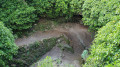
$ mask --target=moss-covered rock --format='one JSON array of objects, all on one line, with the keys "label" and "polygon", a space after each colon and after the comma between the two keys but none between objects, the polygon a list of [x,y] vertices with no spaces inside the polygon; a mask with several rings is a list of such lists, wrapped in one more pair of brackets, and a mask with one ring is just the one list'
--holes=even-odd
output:
[{"label": "moss-covered rock", "polygon": [[18,54],[14,56],[14,60],[8,64],[11,66],[20,67],[28,67],[34,63],[41,59],[41,58],[44,54],[52,49],[56,44],[57,38],[51,38],[49,39],[44,39],[43,41],[39,41],[35,42],[34,43],[27,46],[25,46],[19,47],[18,52]]}]

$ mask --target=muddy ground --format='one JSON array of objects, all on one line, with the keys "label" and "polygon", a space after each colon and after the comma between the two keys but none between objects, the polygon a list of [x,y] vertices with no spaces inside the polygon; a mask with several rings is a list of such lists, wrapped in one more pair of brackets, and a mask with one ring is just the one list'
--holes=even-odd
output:
[{"label": "muddy ground", "polygon": [[[67,37],[70,41],[70,45],[73,47],[74,51],[74,53],[72,53],[65,51],[63,53],[65,57],[61,59],[62,61],[61,65],[66,64],[71,64],[75,66],[76,67],[81,67],[81,63],[82,63],[81,58],[82,50],[83,52],[85,46],[85,48],[89,48],[91,43],[93,39],[92,40],[91,34],[92,33],[88,32],[88,28],[85,26],[78,23],[65,23],[51,30],[43,32],[39,31],[35,32],[35,33],[28,37],[26,37],[20,38],[15,40],[17,41],[15,41],[18,46],[27,45],[28,45],[35,42],[36,41],[40,41],[44,39],[47,39],[53,37],[58,37],[63,34],[63,35],[67,36]],[[54,59],[60,58],[60,52],[61,52],[59,48],[55,46],[54,48],[43,56],[40,61],[46,57],[47,56],[51,56],[53,60]],[[37,67],[36,65],[32,67]]]}]

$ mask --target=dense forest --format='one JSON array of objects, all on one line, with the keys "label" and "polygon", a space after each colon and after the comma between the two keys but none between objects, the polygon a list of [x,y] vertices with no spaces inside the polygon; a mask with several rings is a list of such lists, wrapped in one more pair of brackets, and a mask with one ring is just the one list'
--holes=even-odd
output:
[{"label": "dense forest", "polygon": [[[11,65],[12,63],[15,63],[20,65],[21,62],[15,61],[13,62],[13,58],[20,52],[17,51],[21,51],[17,45],[15,43],[15,38],[19,38],[20,35],[23,35],[24,32],[32,29],[33,27],[33,25],[38,23],[38,21],[40,18],[44,18],[55,19],[61,17],[65,18],[65,20],[70,20],[74,15],[78,15],[82,16],[82,21],[84,25],[88,26],[90,31],[95,31],[95,36],[90,48],[89,49],[89,54],[85,62],[82,66],[85,67],[120,67],[120,36],[119,38],[120,32],[120,0],[0,0],[0,67],[16,67]],[[47,44],[47,46],[43,46],[45,48],[40,48],[40,50],[44,50],[44,51],[48,51],[53,48],[49,46]],[[36,46],[33,46],[29,48],[31,48],[35,49]],[[51,40],[48,41],[55,41],[55,39]],[[28,64],[30,64],[34,61],[32,61]],[[22,67],[27,67],[23,65]],[[50,46],[52,46],[55,44],[51,43],[52,44],[54,44]],[[37,47],[41,47],[42,46],[37,46]],[[27,48],[23,48],[21,49],[25,49]],[[42,55],[44,54],[46,53],[42,53]],[[47,50],[48,47],[50,48]],[[45,44],[47,41],[46,39],[46,41]]]}]

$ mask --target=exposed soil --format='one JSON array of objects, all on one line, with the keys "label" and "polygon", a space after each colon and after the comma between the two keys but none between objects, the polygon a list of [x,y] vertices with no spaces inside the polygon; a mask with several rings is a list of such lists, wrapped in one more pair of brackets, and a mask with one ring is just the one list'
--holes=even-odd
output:
[{"label": "exposed soil", "polygon": [[36,41],[43,41],[41,40],[46,39],[54,37],[59,37],[62,33],[59,32],[55,30],[49,30],[51,31],[41,32],[43,31],[38,31],[31,35],[32,36],[20,38],[16,39],[16,41],[15,41],[18,46],[28,45],[35,42]]},{"label": "exposed soil", "polygon": [[[52,30],[44,32],[39,31],[28,37],[21,38],[16,40],[16,44],[19,46],[26,45],[33,43],[36,41],[41,41],[41,40],[53,37],[58,37],[63,34],[66,36],[67,36],[71,43],[69,44],[73,47],[74,51],[74,54],[64,51],[63,53],[65,57],[62,58],[62,62],[61,66],[62,65],[66,63],[68,64],[72,64],[76,67],[80,67],[81,65],[79,64],[83,63],[81,61],[81,56],[83,49],[84,51],[84,46],[87,48],[89,48],[91,43],[93,39],[91,38],[91,34],[92,33],[88,32],[88,28],[84,26],[77,23],[67,23],[63,24]],[[52,50],[45,54],[41,59],[41,60],[45,58],[47,56],[51,56],[53,60],[54,59],[60,58],[60,53],[61,53],[59,48],[55,46]],[[32,66],[35,67],[37,66]]]}]

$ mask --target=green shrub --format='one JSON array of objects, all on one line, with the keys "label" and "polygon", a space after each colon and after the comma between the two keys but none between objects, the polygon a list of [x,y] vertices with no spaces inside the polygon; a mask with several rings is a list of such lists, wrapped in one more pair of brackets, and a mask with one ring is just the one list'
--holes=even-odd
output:
[{"label": "green shrub", "polygon": [[86,25],[89,25],[91,29],[96,30],[97,30],[103,26],[106,25],[107,22],[115,20],[115,19],[112,18],[116,17],[114,18],[119,18],[120,16],[120,4],[119,0],[85,0],[85,1],[82,8],[83,12],[82,10],[83,19],[83,23]]},{"label": "green shrub", "polygon": [[39,13],[39,16],[45,17],[54,18],[61,16],[65,16],[66,18],[70,18],[75,14],[79,14],[81,7],[81,5],[79,5],[83,2],[80,0],[31,0],[33,1],[27,0],[27,1],[32,7],[33,5],[36,10],[38,15]]},{"label": "green shrub", "polygon": [[93,42],[93,46],[92,44],[90,52],[91,53],[87,59],[85,64],[84,67],[120,67],[120,21],[114,21],[107,23],[107,25],[98,30],[98,33],[95,38]]},{"label": "green shrub", "polygon": [[0,67],[5,67],[9,62],[10,61],[12,60],[13,56],[13,55],[17,53],[17,47],[15,43],[14,42],[14,38],[12,34],[9,30],[10,29],[8,29],[4,26],[2,22],[0,22]]},{"label": "green shrub", "polygon": [[35,11],[34,7],[29,7],[25,1],[23,0],[0,0],[0,8],[1,6],[0,11],[1,11],[0,14],[0,20],[4,22],[4,23],[7,27],[12,29],[13,30],[19,30],[28,29],[32,27],[32,23],[35,22],[37,16],[33,13],[35,13]]},{"label": "green shrub", "polygon": [[70,11],[77,15],[81,13],[82,11],[82,6],[84,2],[84,0],[72,0],[70,3],[70,7],[71,7]]},{"label": "green shrub", "polygon": [[53,62],[52,58],[47,56],[46,58],[39,63],[38,62],[38,66],[36,67],[53,67]]},{"label": "green shrub", "polygon": [[[55,2],[55,0],[30,0],[32,1],[27,0],[27,1],[32,7],[33,5],[36,10],[37,14],[43,17],[47,17],[45,16],[49,17],[56,17],[54,13],[54,9],[53,11],[54,5],[53,5]],[[52,16],[52,15],[53,15],[54,16]]]},{"label": "green shrub", "polygon": [[[58,66],[62,67],[60,66],[65,67],[75,67],[72,65],[68,64],[60,65],[60,63],[61,63],[59,59],[54,61],[51,57],[47,56],[46,58],[39,62],[38,61],[37,67],[58,67]],[[56,63],[56,64],[55,65],[55,63]]]}]

